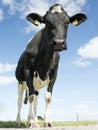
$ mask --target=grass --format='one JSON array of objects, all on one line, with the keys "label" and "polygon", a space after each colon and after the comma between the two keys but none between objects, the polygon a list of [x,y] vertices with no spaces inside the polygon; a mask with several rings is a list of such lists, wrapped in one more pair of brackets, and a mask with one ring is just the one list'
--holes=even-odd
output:
[{"label": "grass", "polygon": [[86,125],[97,125],[98,123],[98,121],[67,121],[65,122],[54,122],[53,125],[56,126],[73,126]]},{"label": "grass", "polygon": [[[15,128],[16,126],[16,122],[14,121],[0,121],[0,128]],[[25,122],[23,120],[20,127],[25,127]]]},{"label": "grass", "polygon": [[[73,126],[86,125],[94,125],[98,124],[98,121],[67,121],[61,122],[57,121],[59,122],[53,122],[53,126]],[[15,121],[0,121],[0,128],[15,128],[16,126],[16,125]],[[24,128],[26,123],[27,122],[23,121],[22,122],[20,127]],[[43,127],[44,123],[45,122],[41,121],[40,122],[41,127]]]}]

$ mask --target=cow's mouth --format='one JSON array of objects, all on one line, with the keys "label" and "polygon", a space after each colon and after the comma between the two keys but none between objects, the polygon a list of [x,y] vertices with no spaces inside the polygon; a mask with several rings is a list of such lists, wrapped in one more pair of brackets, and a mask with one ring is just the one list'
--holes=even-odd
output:
[{"label": "cow's mouth", "polygon": [[54,47],[55,52],[56,51],[60,51],[68,49],[64,46],[66,45],[57,45],[55,46]]},{"label": "cow's mouth", "polygon": [[67,50],[67,45],[65,40],[59,39],[54,39],[51,43],[51,47],[53,47],[55,51],[58,51]]},{"label": "cow's mouth", "polygon": [[56,42],[52,43],[54,44],[54,50],[57,51],[67,50],[67,46],[65,42],[60,43],[58,42],[59,43]]}]

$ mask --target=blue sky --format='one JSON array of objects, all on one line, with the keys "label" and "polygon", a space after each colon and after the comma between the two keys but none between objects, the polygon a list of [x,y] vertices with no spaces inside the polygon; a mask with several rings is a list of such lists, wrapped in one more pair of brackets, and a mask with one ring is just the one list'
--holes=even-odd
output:
[{"label": "blue sky", "polygon": [[[52,120],[61,120],[65,121],[72,120],[76,120],[76,115],[79,114],[79,120],[98,120],[98,28],[98,19],[97,15],[98,11],[98,1],[88,0],[52,0],[54,1],[46,0],[41,1],[39,0],[34,1],[32,0],[1,0],[0,3],[0,120],[15,120],[17,112],[17,82],[14,75],[15,68],[18,61],[19,57],[26,47],[28,40],[33,36],[34,36],[37,31],[45,25],[41,25],[38,27],[36,27],[27,21],[25,17],[28,13],[33,12],[37,12],[43,16],[50,6],[55,3],[59,3],[63,5],[64,9],[68,12],[69,16],[81,12],[85,13],[88,17],[87,21],[80,25],[76,27],[70,24],[68,32],[67,39],[68,50],[66,51],[60,52],[61,57],[60,62],[57,79],[54,87],[52,99],[51,110]],[[42,88],[40,92],[39,102],[38,107],[38,115],[44,116],[45,104],[44,98],[45,96],[45,92],[46,88]],[[28,112],[28,105],[23,105],[22,112],[22,119],[26,119]]]}]

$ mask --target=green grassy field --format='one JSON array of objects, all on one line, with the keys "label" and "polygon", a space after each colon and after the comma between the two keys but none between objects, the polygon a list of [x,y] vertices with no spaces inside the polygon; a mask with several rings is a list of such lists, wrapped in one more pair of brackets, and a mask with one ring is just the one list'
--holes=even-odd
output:
[{"label": "green grassy field", "polygon": [[[73,126],[86,125],[94,125],[98,124],[98,121],[76,121],[78,122],[74,121],[65,121],[67,122],[63,121],[65,122],[53,122],[53,126]],[[0,128],[15,128],[16,126],[16,125],[15,121],[0,121]],[[23,120],[20,127],[25,127],[26,122],[24,121]],[[43,121],[40,121],[40,126],[43,127],[44,123]]]}]

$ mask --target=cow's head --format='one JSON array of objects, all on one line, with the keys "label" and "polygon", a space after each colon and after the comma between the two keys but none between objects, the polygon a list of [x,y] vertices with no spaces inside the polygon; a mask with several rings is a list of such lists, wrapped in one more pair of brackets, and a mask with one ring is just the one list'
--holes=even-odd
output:
[{"label": "cow's head", "polygon": [[28,20],[37,26],[41,23],[45,23],[46,35],[50,45],[57,51],[61,51],[62,50],[67,49],[66,39],[67,35],[67,31],[69,23],[71,23],[76,26],[80,24],[86,20],[87,18],[85,14],[80,13],[75,15],[71,17],[69,17],[60,4],[56,4],[52,6],[43,17],[38,14],[34,13],[29,14],[27,17]]}]

